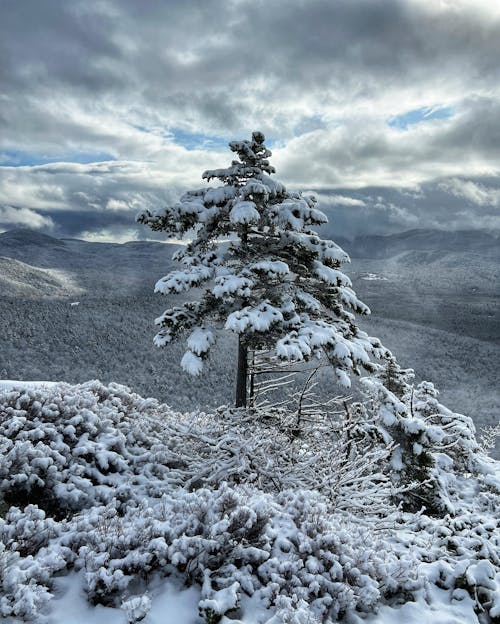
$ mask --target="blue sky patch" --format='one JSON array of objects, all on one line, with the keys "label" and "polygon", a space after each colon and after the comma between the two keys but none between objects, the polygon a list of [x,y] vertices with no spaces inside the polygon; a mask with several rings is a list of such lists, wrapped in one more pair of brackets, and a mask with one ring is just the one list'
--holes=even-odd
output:
[{"label": "blue sky patch", "polygon": [[389,126],[402,130],[407,130],[409,126],[432,120],[441,119],[448,119],[454,114],[454,110],[450,107],[422,107],[424,108],[415,109],[398,116],[393,117],[387,122]]},{"label": "blue sky patch", "polygon": [[215,136],[207,135],[200,133],[191,133],[191,132],[179,129],[174,129],[171,131],[173,139],[176,143],[182,146],[187,150],[204,149],[208,150],[226,148],[229,141],[228,139]]},{"label": "blue sky patch", "polygon": [[[251,138],[251,132],[246,136],[235,137],[230,139],[201,133],[191,133],[191,132],[179,129],[171,129],[171,135],[176,143],[188,150],[193,150],[197,149],[206,150],[222,150],[227,149],[229,142],[233,140],[242,140]],[[273,141],[271,137],[266,137],[266,144],[268,147],[272,147]]]}]

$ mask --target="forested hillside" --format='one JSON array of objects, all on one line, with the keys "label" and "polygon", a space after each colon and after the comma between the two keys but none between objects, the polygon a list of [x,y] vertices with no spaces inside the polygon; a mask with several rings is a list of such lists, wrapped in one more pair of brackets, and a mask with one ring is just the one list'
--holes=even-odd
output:
[{"label": "forested hillside", "polygon": [[[0,234],[1,289],[0,310],[4,330],[0,339],[0,378],[64,380],[72,383],[97,378],[105,382],[120,381],[146,396],[154,396],[181,410],[188,396],[194,407],[209,408],[232,401],[231,388],[234,376],[233,347],[229,337],[219,341],[220,357],[214,358],[205,376],[194,382],[181,371],[182,345],[173,345],[168,352],[156,349],[151,342],[155,331],[152,321],[168,306],[168,299],[152,293],[157,279],[174,267],[171,256],[180,246],[155,242],[133,242],[125,244],[104,244],[54,238],[23,230]],[[368,304],[373,314],[360,322],[371,335],[379,336],[405,366],[414,367],[418,379],[431,379],[441,391],[442,400],[455,410],[472,415],[478,426],[497,423],[500,406],[496,372],[500,364],[500,313],[499,247],[492,235],[463,236],[459,233],[413,231],[407,234],[342,242],[353,257],[346,270],[362,300]]]}]

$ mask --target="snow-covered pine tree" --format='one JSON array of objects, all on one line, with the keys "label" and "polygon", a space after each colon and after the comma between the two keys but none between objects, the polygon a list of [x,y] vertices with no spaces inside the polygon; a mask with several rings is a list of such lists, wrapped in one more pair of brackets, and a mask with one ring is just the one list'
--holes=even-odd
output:
[{"label": "snow-covered pine tree", "polygon": [[469,473],[476,474],[484,469],[484,457],[475,438],[475,429],[472,421],[469,417],[452,412],[437,400],[438,392],[430,382],[423,381],[415,387],[412,383],[413,369],[402,369],[391,355],[384,366],[380,366],[376,374],[360,380],[367,400],[363,406],[366,412],[362,419],[362,426],[374,439],[378,437],[385,449],[390,442],[394,443],[388,468],[395,484],[409,490],[400,492],[397,497],[406,511],[416,512],[424,505],[428,514],[441,515],[454,512],[454,501],[457,493],[456,476]]},{"label": "snow-covered pine tree", "polygon": [[340,384],[350,386],[349,373],[372,369],[370,356],[380,357],[386,353],[380,342],[357,328],[353,312],[366,315],[370,311],[356,296],[347,277],[340,270],[341,264],[349,261],[347,254],[332,241],[321,239],[311,227],[327,222],[326,216],[315,207],[315,198],[289,191],[271,176],[275,171],[268,160],[271,155],[262,132],[253,132],[251,140],[233,141],[228,146],[239,157],[227,168],[205,171],[202,176],[206,181],[219,180],[221,184],[185,193],[177,204],[154,213],[147,210],[138,216],[138,221],[170,237],[191,236],[191,242],[174,256],[183,266],[157,281],[155,291],[163,294],[178,293],[195,288],[201,289],[197,298],[166,310],[155,322],[161,327],[155,338],[155,345],[164,346],[188,332],[187,349],[181,361],[182,369],[197,376],[216,338],[214,330],[221,328],[239,334],[236,394],[236,407],[245,406],[247,400],[248,350],[259,348],[273,349],[281,360],[300,361],[327,354]]},{"label": "snow-covered pine tree", "polygon": [[413,379],[414,379],[414,369],[402,369],[393,355],[389,355],[386,359],[385,363],[376,374],[377,378],[381,381],[385,388],[394,394],[398,399],[403,400],[411,392]]}]

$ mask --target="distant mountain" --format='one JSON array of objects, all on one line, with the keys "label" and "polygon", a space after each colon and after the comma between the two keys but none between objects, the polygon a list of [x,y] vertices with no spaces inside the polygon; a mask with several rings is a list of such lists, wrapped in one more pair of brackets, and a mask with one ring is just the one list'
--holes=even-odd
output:
[{"label": "distant mountain", "polygon": [[[193,382],[178,366],[185,346],[181,341],[164,350],[153,347],[154,319],[179,298],[153,295],[154,283],[176,266],[171,257],[180,246],[169,243],[139,241],[117,244],[55,238],[27,230],[16,230],[0,234],[0,377],[15,379],[46,379],[79,382],[92,378],[125,383],[146,396],[156,396],[180,409],[188,405],[214,407],[214,400],[230,402],[234,371],[232,335],[219,339],[217,351],[204,377]],[[500,408],[500,396],[496,383],[500,366],[500,239],[487,232],[448,232],[429,230],[414,230],[388,236],[363,236],[352,241],[335,239],[352,256],[352,263],[344,267],[361,299],[371,308],[372,316],[358,319],[363,328],[392,349],[404,367],[415,367],[418,379],[429,379],[443,390],[443,402],[457,411],[468,413],[480,424],[496,422]],[[320,385],[329,391],[331,380]]]},{"label": "distant mountain", "polygon": [[[102,296],[129,296],[142,292],[151,292],[155,282],[173,267],[172,255],[178,249],[178,245],[147,241],[132,241],[124,244],[114,243],[97,243],[74,239],[59,239],[29,230],[14,230],[0,234],[0,257],[15,259],[33,269],[58,270],[74,281],[74,285],[91,295]],[[20,289],[19,296],[28,295],[29,291]],[[70,288],[69,295],[74,291]],[[56,296],[51,292],[49,296]]]},{"label": "distant mountain", "polygon": [[[349,253],[352,258],[371,258],[378,259],[389,258],[412,251],[417,252],[432,252],[436,257],[451,252],[470,252],[488,255],[500,255],[500,232],[490,232],[483,230],[461,231],[452,231],[421,229],[415,229],[400,233],[387,235],[371,235],[361,236],[351,240],[337,236],[333,239]],[[139,241],[131,241],[124,243],[97,243],[74,239],[60,239],[31,230],[17,229],[0,234],[0,256],[14,257],[38,266],[51,260],[55,262],[61,259],[67,259],[67,252],[77,255],[94,256],[96,264],[99,259],[113,256],[124,258],[147,254],[157,257],[169,257],[178,246],[167,242]],[[51,251],[54,253],[53,258],[46,254]]]},{"label": "distant mountain", "polygon": [[416,229],[400,233],[382,236],[374,235],[360,236],[351,241],[347,239],[335,239],[353,258],[389,258],[410,251],[430,251],[434,253],[443,254],[450,252],[473,252],[488,255],[500,255],[500,232],[493,233],[483,230],[459,231],[430,230],[425,229]]},{"label": "distant mountain", "polygon": [[43,297],[57,297],[80,294],[82,290],[75,285],[72,279],[59,270],[55,269],[45,269],[34,267],[12,258],[0,257],[0,293],[7,297],[28,297],[32,298]]},{"label": "distant mountain", "polygon": [[0,244],[4,247],[10,247],[14,248],[27,245],[29,246],[48,247],[64,247],[64,242],[63,241],[48,235],[31,230],[25,229],[14,229],[0,234]]},{"label": "distant mountain", "polygon": [[[383,309],[397,297],[412,301],[446,294],[463,297],[475,293],[500,296],[500,238],[487,231],[468,231],[413,230],[385,236],[363,236],[350,241],[346,239],[335,239],[351,255],[352,263],[345,270],[355,281],[355,285],[361,296],[367,296],[369,305],[374,302]],[[9,258],[23,263],[23,270],[13,265],[9,267],[10,276],[15,275],[15,280],[4,293],[24,295],[61,296],[66,288],[63,283],[59,288],[44,287],[39,291],[22,287],[23,278],[29,286],[35,278],[33,271],[44,269],[60,271],[59,277],[66,275],[65,284],[73,283],[68,293],[75,287],[86,290],[89,296],[131,296],[151,293],[157,280],[167,273],[175,266],[171,256],[180,246],[168,242],[132,241],[125,243],[97,243],[74,239],[60,239],[28,230],[14,230],[0,234],[0,257]],[[39,274],[40,281],[45,284],[45,275]],[[440,320],[439,328],[448,329]],[[28,276],[27,267],[31,267],[32,273]]]}]

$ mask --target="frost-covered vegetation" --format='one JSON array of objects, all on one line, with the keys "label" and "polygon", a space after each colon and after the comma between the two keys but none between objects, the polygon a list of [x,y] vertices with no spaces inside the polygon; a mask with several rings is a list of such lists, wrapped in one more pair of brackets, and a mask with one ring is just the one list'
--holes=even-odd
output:
[{"label": "frost-covered vegetation", "polygon": [[[214,413],[176,413],[152,399],[144,399],[121,386],[91,382],[82,385],[2,389],[0,396],[0,480],[4,512],[0,522],[2,542],[0,558],[1,615],[40,622],[50,610],[51,591],[58,576],[73,570],[90,603],[124,607],[123,618],[139,622],[156,598],[147,593],[159,578],[198,588],[200,621],[217,622],[226,613],[245,621],[245,614],[262,612],[262,622],[322,622],[376,617],[378,609],[393,609],[412,600],[432,604],[441,593],[466,621],[493,622],[500,616],[500,532],[497,513],[500,495],[497,467],[476,444],[471,420],[448,413],[437,401],[430,385],[413,391],[413,408],[407,404],[407,380],[390,371],[401,383],[387,391],[375,377],[370,380],[369,399],[362,403],[338,403],[327,417],[297,426],[293,409],[246,411],[223,408]],[[413,453],[425,455],[424,474],[411,474],[397,458],[396,435],[403,425],[413,436]],[[424,494],[432,504],[414,514],[415,498]]]}]

